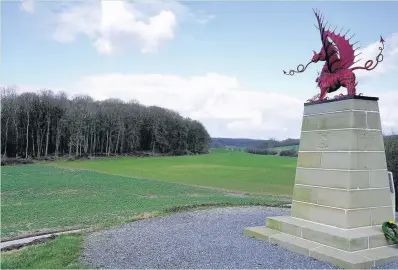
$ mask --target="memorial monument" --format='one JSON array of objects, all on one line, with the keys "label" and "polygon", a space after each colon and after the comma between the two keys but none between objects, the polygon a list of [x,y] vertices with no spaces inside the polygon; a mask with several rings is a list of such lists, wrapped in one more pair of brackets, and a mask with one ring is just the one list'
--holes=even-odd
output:
[{"label": "memorial monument", "polygon": [[[357,82],[353,71],[358,69],[373,70],[383,59],[384,39],[380,39],[380,52],[375,61],[369,60],[362,66],[352,67],[355,63],[355,50],[346,35],[337,34],[329,29],[318,11],[314,11],[322,43],[322,48],[319,53],[314,52],[312,59],[306,66],[300,65],[294,70],[283,73],[287,75],[304,72],[309,64],[324,61],[325,63],[316,81],[321,93],[305,103],[291,212],[291,216],[268,217],[264,226],[245,228],[244,235],[268,241],[293,251],[324,261],[330,262],[344,268],[372,268],[398,259],[398,248],[390,241],[386,239],[381,227],[382,222],[394,219],[395,211],[390,191],[381,123],[377,97],[369,97],[356,94]],[[340,94],[332,99],[327,99],[327,94],[337,90],[341,87],[347,88],[347,95]]]}]

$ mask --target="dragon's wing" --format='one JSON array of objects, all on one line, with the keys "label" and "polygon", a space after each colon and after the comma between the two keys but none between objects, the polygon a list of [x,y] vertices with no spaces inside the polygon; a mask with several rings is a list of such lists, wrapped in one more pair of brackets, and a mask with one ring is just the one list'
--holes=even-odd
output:
[{"label": "dragon's wing", "polygon": [[341,62],[341,68],[343,69],[347,69],[354,64],[355,58],[355,51],[349,41],[345,37],[335,33],[327,30],[325,32],[329,39],[333,41],[333,47],[337,47],[338,55]]}]

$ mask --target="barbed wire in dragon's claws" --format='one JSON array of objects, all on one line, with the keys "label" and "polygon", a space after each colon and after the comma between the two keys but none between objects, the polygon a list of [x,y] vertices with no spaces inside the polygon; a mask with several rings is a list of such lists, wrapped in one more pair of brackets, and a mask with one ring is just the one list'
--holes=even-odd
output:
[{"label": "barbed wire in dragon's claws", "polygon": [[291,70],[288,72],[287,73],[284,69],[283,71],[285,75],[289,75],[292,76],[296,73],[301,73],[305,71],[308,66],[308,65],[312,63],[312,61],[311,61],[304,66],[303,64],[299,64],[296,69],[297,70]]},{"label": "barbed wire in dragon's claws", "polygon": [[[350,70],[354,71],[352,70],[358,70],[360,69],[370,71],[376,68],[378,64],[384,60],[383,49],[384,51],[384,43],[385,41],[382,36],[380,36],[380,40],[381,46],[378,48],[380,52],[379,53],[376,57],[376,61],[375,65],[374,62],[375,61],[371,60],[366,61],[363,67],[355,67]],[[374,65],[372,68],[373,63]]]}]

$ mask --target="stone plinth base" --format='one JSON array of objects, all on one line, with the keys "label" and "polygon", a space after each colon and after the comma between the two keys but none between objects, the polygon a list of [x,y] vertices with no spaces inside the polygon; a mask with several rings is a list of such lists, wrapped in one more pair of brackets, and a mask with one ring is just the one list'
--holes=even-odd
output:
[{"label": "stone plinth base", "polygon": [[390,242],[386,240],[380,226],[376,226],[345,230],[286,216],[267,218],[267,226],[252,227],[244,229],[244,235],[255,238],[268,241],[273,244],[276,244],[289,250],[295,252],[312,257],[319,260],[329,262],[344,268],[366,269],[398,260],[398,248]]},{"label": "stone plinth base", "polygon": [[358,96],[349,96],[342,99],[310,104],[305,104],[292,203],[291,217],[276,217],[267,219],[267,227],[246,228],[243,234],[266,240],[286,248],[321,260],[330,262],[345,268],[369,268],[398,259],[398,249],[387,242],[381,229],[381,224],[394,218],[393,194],[389,184],[379,109],[377,98]]}]

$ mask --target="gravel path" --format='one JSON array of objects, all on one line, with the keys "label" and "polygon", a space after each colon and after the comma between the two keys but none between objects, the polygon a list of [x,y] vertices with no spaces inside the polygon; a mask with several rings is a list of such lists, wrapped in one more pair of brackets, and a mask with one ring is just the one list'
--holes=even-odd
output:
[{"label": "gravel path", "polygon": [[[110,268],[158,268],[169,269],[204,268],[219,269],[244,268],[248,269],[259,268],[290,268],[301,269],[338,268],[333,265],[315,260],[309,257],[294,253],[277,246],[271,245],[267,242],[243,236],[241,231],[246,227],[264,225],[266,216],[289,215],[291,209],[285,209],[261,207],[230,207],[175,214],[170,216],[154,218],[123,225],[119,227],[90,234],[86,239],[84,252],[81,260],[93,267]],[[398,269],[398,262],[383,266],[383,268]]]}]

